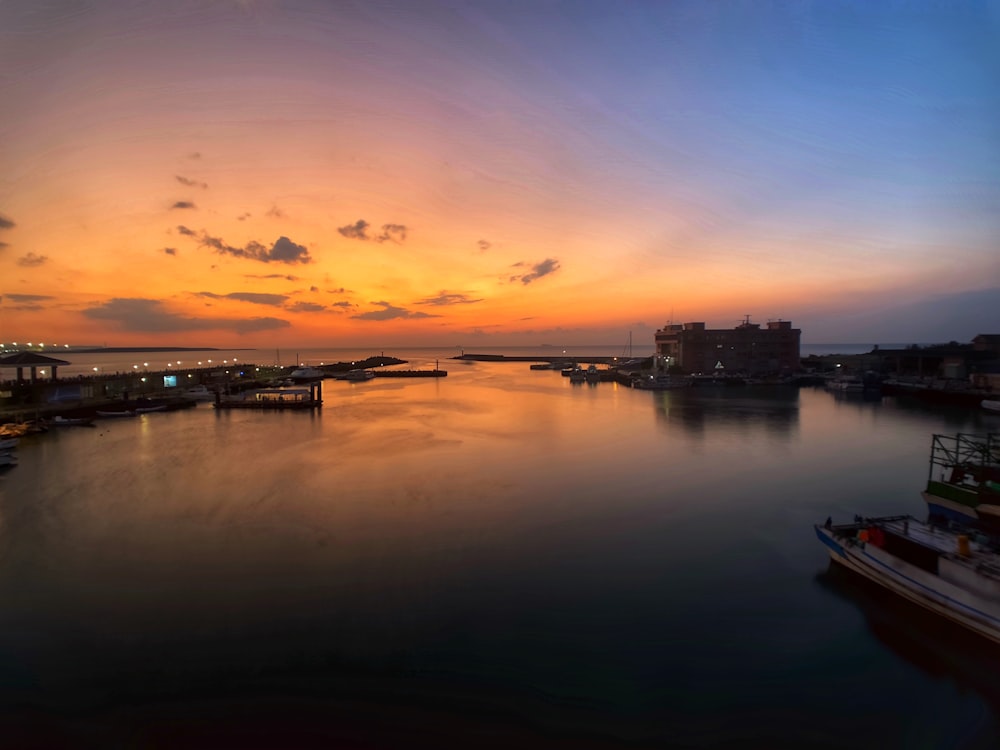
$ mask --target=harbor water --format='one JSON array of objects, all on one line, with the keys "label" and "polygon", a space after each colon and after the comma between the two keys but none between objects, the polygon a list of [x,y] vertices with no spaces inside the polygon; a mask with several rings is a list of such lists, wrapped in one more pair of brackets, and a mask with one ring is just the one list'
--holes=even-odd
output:
[{"label": "harbor water", "polygon": [[921,497],[932,433],[998,431],[1000,418],[973,411],[778,386],[639,392],[614,383],[572,384],[557,371],[531,371],[526,363],[448,361],[440,356],[447,378],[325,381],[323,409],[313,412],[216,411],[209,404],[22,438],[18,466],[0,474],[0,733],[9,747],[251,747],[862,748],[996,748],[1000,742],[1000,670],[982,646],[832,569],[812,524],[864,515],[924,513]]}]

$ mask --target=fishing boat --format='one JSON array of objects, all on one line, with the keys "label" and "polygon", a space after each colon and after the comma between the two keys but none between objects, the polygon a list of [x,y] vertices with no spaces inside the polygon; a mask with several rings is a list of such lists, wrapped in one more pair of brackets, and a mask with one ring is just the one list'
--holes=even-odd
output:
[{"label": "fishing boat", "polygon": [[977,434],[959,433],[954,435],[933,435],[926,488],[922,493],[932,520],[950,521],[977,526],[993,531],[1000,531],[1000,433]]},{"label": "fishing boat", "polygon": [[836,525],[828,518],[825,524],[815,526],[815,534],[828,550],[831,560],[913,603],[1000,644],[1000,555],[995,540],[983,534],[958,527],[926,523],[908,515],[876,518],[855,518],[852,523]]},{"label": "fishing boat", "polygon": [[55,426],[93,426],[93,418],[86,417],[72,418],[68,418],[60,416],[55,416],[50,423]]}]

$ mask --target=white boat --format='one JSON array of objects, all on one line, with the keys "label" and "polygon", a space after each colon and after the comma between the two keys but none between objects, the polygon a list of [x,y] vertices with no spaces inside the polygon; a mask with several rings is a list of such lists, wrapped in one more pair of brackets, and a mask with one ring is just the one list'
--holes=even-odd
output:
[{"label": "white boat", "polygon": [[815,534],[828,549],[831,560],[897,594],[907,600],[1000,644],[1000,559],[995,542],[983,535],[925,523],[907,515],[878,518],[857,518],[850,524],[834,525],[829,518],[825,524],[815,526]]},{"label": "white boat", "polygon": [[319,369],[311,367],[298,367],[288,374],[288,378],[295,384],[321,380],[325,377],[325,373]]},{"label": "white boat", "polygon": [[340,379],[357,382],[360,381],[366,381],[375,377],[375,373],[373,371],[365,369],[353,369],[343,374]]},{"label": "white boat", "polygon": [[981,402],[981,407],[989,411],[994,412],[1000,413],[1000,400],[994,400],[986,399]]},{"label": "white boat", "polygon": [[183,391],[181,395],[185,400],[192,401],[213,401],[215,398],[215,393],[207,388],[205,385],[198,385],[187,388]]},{"label": "white boat", "polygon": [[55,426],[92,426],[94,420],[91,418],[67,418],[60,416],[55,416],[51,423]]}]

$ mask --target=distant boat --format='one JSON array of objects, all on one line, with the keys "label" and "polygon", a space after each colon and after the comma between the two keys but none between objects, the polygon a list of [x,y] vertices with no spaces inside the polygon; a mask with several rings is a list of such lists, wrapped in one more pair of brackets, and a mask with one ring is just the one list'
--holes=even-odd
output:
[{"label": "distant boat", "polygon": [[375,373],[373,371],[365,369],[353,369],[343,374],[339,379],[357,382],[370,380],[375,377]]},{"label": "distant boat", "polygon": [[113,411],[101,410],[97,410],[96,413],[98,417],[112,418],[135,417],[137,412],[128,410],[119,410]]},{"label": "distant boat", "polygon": [[94,420],[91,418],[67,418],[60,416],[55,416],[51,423],[55,426],[92,426]]},{"label": "distant boat", "polygon": [[159,405],[151,406],[135,407],[135,413],[138,414],[149,413],[154,412],[165,411],[167,408],[166,404],[161,404]]},{"label": "distant boat", "polygon": [[185,400],[192,401],[210,401],[214,400],[215,396],[214,392],[210,390],[204,385],[197,385],[186,389],[181,395]]},{"label": "distant boat", "polygon": [[326,376],[323,370],[311,367],[299,367],[294,370],[288,375],[288,379],[295,383],[304,383],[314,381],[321,380]]}]

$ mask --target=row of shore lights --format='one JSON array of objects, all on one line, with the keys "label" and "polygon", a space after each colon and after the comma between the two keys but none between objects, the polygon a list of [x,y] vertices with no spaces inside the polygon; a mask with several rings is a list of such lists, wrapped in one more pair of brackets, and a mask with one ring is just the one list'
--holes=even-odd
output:
[{"label": "row of shore lights", "polygon": [[[214,360],[208,359],[207,361],[197,361],[198,366],[212,365]],[[179,366],[182,364],[182,360],[177,360],[176,363],[170,362],[166,364],[167,369],[171,367],[175,364]],[[148,368],[149,364],[147,361],[142,363],[143,368]],[[139,365],[137,364],[133,364],[132,366],[134,370],[138,371]],[[94,372],[99,372],[99,367],[95,366],[92,368]],[[229,365],[229,359],[225,359],[222,364]],[[232,363],[237,364],[237,359],[233,358]],[[188,377],[191,377],[190,373]]]}]

